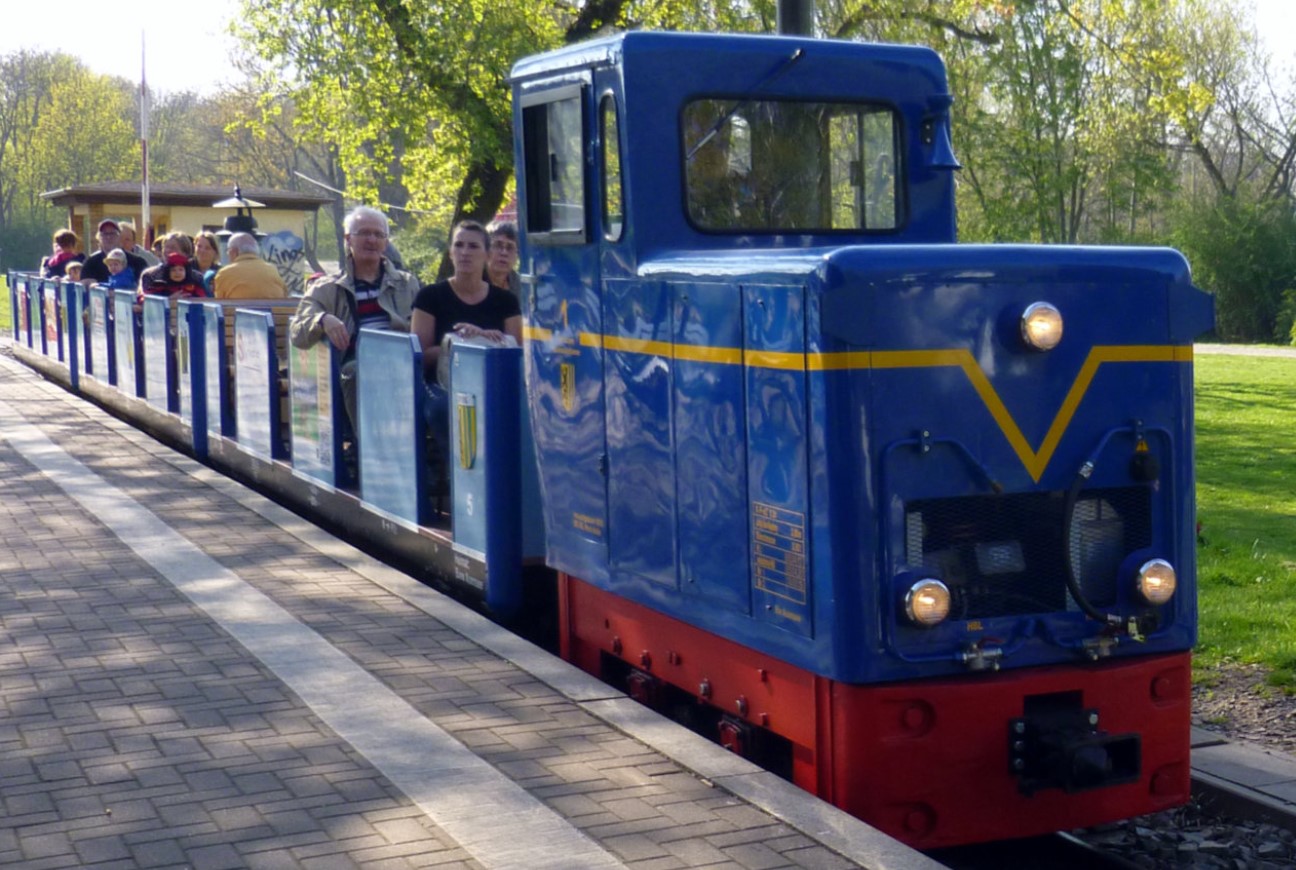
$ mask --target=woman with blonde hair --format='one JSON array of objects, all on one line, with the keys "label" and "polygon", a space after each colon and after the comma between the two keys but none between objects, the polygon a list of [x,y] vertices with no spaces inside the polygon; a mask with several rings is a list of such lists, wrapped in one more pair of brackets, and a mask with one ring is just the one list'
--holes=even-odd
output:
[{"label": "woman with blonde hair", "polygon": [[202,278],[204,286],[210,294],[212,287],[212,281],[220,266],[220,245],[214,232],[203,230],[193,236],[193,258],[190,265]]}]

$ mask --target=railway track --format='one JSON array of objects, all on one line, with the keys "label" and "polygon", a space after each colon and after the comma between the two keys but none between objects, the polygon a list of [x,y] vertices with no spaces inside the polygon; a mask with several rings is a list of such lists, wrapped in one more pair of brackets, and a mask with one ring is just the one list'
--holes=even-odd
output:
[{"label": "railway track", "polygon": [[932,851],[925,853],[953,870],[1002,870],[1006,868],[1049,868],[1053,870],[1135,870],[1143,865],[1089,843],[1067,832],[1051,835]]}]

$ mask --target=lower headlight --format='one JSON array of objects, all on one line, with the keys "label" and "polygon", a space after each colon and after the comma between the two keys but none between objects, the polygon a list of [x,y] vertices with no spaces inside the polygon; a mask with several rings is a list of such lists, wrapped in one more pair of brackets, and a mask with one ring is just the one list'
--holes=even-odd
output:
[{"label": "lower headlight", "polygon": [[1137,589],[1144,600],[1153,605],[1161,605],[1169,601],[1175,592],[1177,580],[1175,569],[1167,560],[1157,558],[1147,561],[1139,568],[1136,578]]},{"label": "lower headlight", "polygon": [[926,627],[936,625],[945,620],[950,612],[950,593],[948,587],[939,580],[928,578],[915,582],[905,596],[905,612],[909,619],[917,625]]}]

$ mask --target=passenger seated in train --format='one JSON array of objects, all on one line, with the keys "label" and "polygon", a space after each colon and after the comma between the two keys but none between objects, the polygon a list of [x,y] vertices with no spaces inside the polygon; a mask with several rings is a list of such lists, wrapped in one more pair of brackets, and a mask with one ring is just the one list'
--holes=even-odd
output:
[{"label": "passenger seated in train", "polygon": [[193,237],[193,257],[190,264],[202,277],[204,286],[210,295],[215,274],[221,267],[221,254],[217,237],[211,231],[201,231]]},{"label": "passenger seated in train", "polygon": [[52,254],[41,262],[40,276],[47,278],[64,277],[67,264],[84,260],[84,255],[76,252],[79,239],[75,232],[65,227],[54,232],[52,242]]},{"label": "passenger seated in train", "polygon": [[422,351],[426,387],[428,392],[425,412],[435,450],[435,458],[445,467],[448,439],[448,400],[444,388],[435,381],[445,337],[451,333],[464,338],[481,338],[502,343],[511,338],[515,346],[521,342],[521,312],[518,296],[489,282],[485,277],[490,236],[480,222],[465,220],[456,225],[451,237],[451,259],[454,273],[448,280],[422,287],[413,305],[412,331],[418,337]]},{"label": "passenger seated in train", "polygon": [[141,303],[145,295],[158,295],[192,297],[202,297],[207,295],[200,275],[188,265],[193,252],[192,243],[187,235],[179,231],[166,234],[161,240],[163,262],[144,271],[140,278],[137,301]]},{"label": "passenger seated in train", "polygon": [[344,221],[344,241],[347,254],[342,270],[320,277],[310,283],[290,323],[289,334],[292,345],[305,349],[326,338],[344,355],[341,370],[343,401],[354,432],[358,437],[356,339],[361,328],[370,327],[406,332],[410,330],[411,307],[418,292],[418,281],[412,274],[396,268],[384,255],[389,233],[389,222],[382,212],[368,206],[360,206],[348,213]]},{"label": "passenger seated in train", "polygon": [[[119,225],[115,220],[106,218],[99,223],[97,230],[98,249],[85,259],[82,274],[82,282],[88,286],[95,283],[107,283],[112,274],[106,266],[105,259],[113,250],[120,250],[119,241],[121,237]],[[132,280],[142,273],[148,266],[147,262],[132,254],[122,251],[127,264],[132,271]]]},{"label": "passenger seated in train", "polygon": [[217,271],[213,283],[215,297],[219,299],[233,298],[256,299],[286,298],[288,294],[285,284],[278,270],[271,264],[262,259],[259,241],[251,233],[241,232],[230,236],[227,251],[230,262]]},{"label": "passenger seated in train", "polygon": [[128,265],[126,253],[120,248],[115,248],[104,256],[103,262],[109,274],[108,278],[104,283],[111,289],[135,289],[137,284],[136,272]]},{"label": "passenger seated in train", "polygon": [[520,298],[521,290],[520,276],[517,271],[519,255],[518,233],[516,224],[511,221],[495,221],[487,226],[490,241],[485,278],[493,285],[508,290]]},{"label": "passenger seated in train", "polygon": [[166,255],[165,263],[161,266],[157,267],[160,271],[160,280],[155,280],[145,287],[141,281],[141,298],[144,293],[174,297],[193,297],[204,298],[206,294],[201,278],[189,265],[189,259],[184,253],[174,252]]},{"label": "passenger seated in train", "polygon": [[[145,268],[162,264],[160,259],[147,249],[137,243],[137,232],[134,223],[130,221],[124,221],[119,224],[120,244],[123,250],[132,256],[136,257],[145,262]],[[136,275],[142,274],[143,269],[138,269]]]}]

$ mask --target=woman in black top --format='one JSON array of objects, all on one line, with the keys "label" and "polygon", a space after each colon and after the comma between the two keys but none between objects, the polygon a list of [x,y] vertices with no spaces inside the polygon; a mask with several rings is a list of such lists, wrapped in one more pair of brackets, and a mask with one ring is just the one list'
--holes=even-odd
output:
[{"label": "woman in black top", "polygon": [[506,334],[521,344],[521,313],[517,296],[486,281],[483,276],[488,250],[488,235],[482,224],[472,221],[461,221],[452,232],[451,253],[454,272],[449,280],[423,287],[414,300],[411,321],[411,332],[418,337],[423,355],[426,394],[423,409],[432,443],[433,473],[439,481],[443,479],[449,466],[449,445],[448,396],[435,377],[443,336],[452,331],[463,337],[481,336],[499,342]]},{"label": "woman in black top", "polygon": [[518,297],[489,283],[482,277],[488,251],[488,236],[485,228],[475,221],[462,221],[456,226],[452,235],[451,257],[455,272],[449,280],[422,287],[413,304],[411,330],[419,339],[422,350],[425,375],[435,372],[443,337],[452,330],[463,337],[481,336],[498,341],[508,334],[521,344],[521,315]]}]

